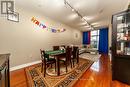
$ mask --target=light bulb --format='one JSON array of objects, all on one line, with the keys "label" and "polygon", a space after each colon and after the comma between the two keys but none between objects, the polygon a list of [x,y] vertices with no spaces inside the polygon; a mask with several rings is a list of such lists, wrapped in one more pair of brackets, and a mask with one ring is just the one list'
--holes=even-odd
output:
[{"label": "light bulb", "polygon": [[75,10],[76,9],[72,9],[73,13]]}]

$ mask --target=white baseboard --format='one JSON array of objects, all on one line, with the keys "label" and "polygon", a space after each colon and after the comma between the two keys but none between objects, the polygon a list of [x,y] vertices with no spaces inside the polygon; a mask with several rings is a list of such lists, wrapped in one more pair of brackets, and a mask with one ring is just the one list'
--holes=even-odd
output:
[{"label": "white baseboard", "polygon": [[20,65],[13,67],[10,68],[10,71],[18,70],[19,69],[27,67],[33,65],[40,63],[41,63],[41,60],[37,61],[35,61],[33,62]]}]

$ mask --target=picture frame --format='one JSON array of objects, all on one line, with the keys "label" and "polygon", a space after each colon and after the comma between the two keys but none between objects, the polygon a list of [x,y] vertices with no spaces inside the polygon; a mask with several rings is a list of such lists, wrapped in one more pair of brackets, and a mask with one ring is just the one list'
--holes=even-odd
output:
[{"label": "picture frame", "polygon": [[78,33],[75,33],[74,37],[77,39],[78,37]]},{"label": "picture frame", "polygon": [[15,22],[19,22],[19,13],[15,12],[11,13],[13,14],[8,13],[10,14],[7,14],[7,20]]},{"label": "picture frame", "polygon": [[[14,1],[0,1],[1,3],[1,14],[6,14],[10,13],[10,15],[13,11],[14,13]],[[10,10],[10,11],[9,12],[9,10]]]}]

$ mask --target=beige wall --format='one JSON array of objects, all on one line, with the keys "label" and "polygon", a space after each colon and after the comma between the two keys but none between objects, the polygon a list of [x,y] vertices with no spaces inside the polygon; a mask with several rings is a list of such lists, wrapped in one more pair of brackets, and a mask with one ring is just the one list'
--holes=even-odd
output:
[{"label": "beige wall", "polygon": [[[110,19],[109,28],[109,47],[111,47],[112,43],[111,45],[112,41],[112,26],[111,21]],[[125,11],[127,9],[130,2],[129,0],[128,0],[128,4],[127,2],[126,7],[125,5],[122,11]]]},{"label": "beige wall", "polygon": [[[75,44],[77,45],[82,43],[82,34],[78,29],[74,29],[58,22],[52,20],[46,17],[44,17],[44,15],[39,14],[35,12],[34,13],[32,12],[20,9],[17,9],[17,13],[18,11],[20,15],[20,21],[19,23],[8,21],[7,22],[6,17],[0,17],[0,54],[5,53],[11,53],[10,63],[12,67],[23,64],[35,61],[40,60],[40,51],[39,53],[40,48],[44,48],[44,49],[48,50],[52,49],[52,46],[55,45],[65,44],[66,45],[71,44]],[[47,25],[50,26],[57,28],[65,28],[66,30],[65,32],[61,33],[52,33],[48,31],[44,30],[43,30],[31,22],[31,19],[33,16]],[[78,34],[78,36],[76,39],[75,34]]]}]

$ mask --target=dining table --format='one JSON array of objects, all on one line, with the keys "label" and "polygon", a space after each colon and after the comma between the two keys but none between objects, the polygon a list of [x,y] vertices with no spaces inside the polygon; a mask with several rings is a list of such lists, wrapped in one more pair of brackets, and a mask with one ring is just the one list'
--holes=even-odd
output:
[{"label": "dining table", "polygon": [[50,51],[45,51],[45,55],[46,54],[50,56],[54,56],[54,57],[56,60],[56,65],[57,69],[56,67],[57,72],[57,76],[61,75],[60,74],[60,68],[59,59],[64,56],[65,58],[66,56],[66,51],[64,50],[54,50],[56,51],[52,50]]}]

